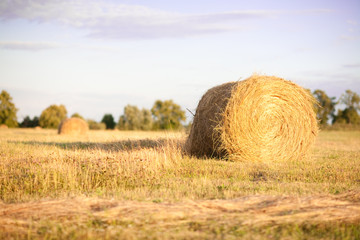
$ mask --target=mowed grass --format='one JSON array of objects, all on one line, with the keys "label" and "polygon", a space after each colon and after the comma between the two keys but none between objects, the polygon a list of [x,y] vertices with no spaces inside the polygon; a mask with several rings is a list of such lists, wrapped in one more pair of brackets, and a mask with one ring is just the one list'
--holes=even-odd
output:
[{"label": "mowed grass", "polygon": [[322,131],[308,156],[299,161],[243,162],[231,162],[213,158],[201,159],[184,155],[182,148],[187,134],[180,132],[147,132],[91,131],[87,136],[58,136],[55,130],[9,129],[0,131],[0,238],[86,239],[91,238],[140,239],[236,239],[240,237],[246,239],[277,238],[300,239],[322,238],[337,239],[360,239],[360,132]]}]

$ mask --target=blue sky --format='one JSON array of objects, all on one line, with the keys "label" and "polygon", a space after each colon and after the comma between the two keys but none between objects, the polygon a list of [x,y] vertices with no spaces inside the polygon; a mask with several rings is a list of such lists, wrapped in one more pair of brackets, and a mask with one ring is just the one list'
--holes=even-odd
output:
[{"label": "blue sky", "polygon": [[360,1],[340,0],[285,1],[185,0],[179,1],[149,0],[35,0],[31,1],[3,0],[0,4],[0,88],[9,92],[19,110],[18,115],[19,120],[26,116],[39,116],[44,109],[52,104],[65,104],[69,115],[77,112],[85,117],[99,121],[105,113],[111,113],[117,121],[127,103],[150,109],[156,100],[172,99],[184,108],[195,110],[200,98],[207,89],[222,83],[246,78],[255,73],[278,76],[292,81],[306,88],[325,90],[329,95],[338,97],[348,88],[360,94]]}]

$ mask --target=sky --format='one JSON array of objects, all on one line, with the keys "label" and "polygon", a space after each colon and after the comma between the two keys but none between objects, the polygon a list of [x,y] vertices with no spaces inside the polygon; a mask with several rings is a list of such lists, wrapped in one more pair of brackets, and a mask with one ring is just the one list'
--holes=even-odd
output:
[{"label": "sky", "polygon": [[[117,122],[127,104],[150,109],[156,100],[166,100],[171,99],[185,110],[187,108],[194,112],[201,97],[209,88],[227,82],[246,79],[255,73],[276,76],[290,80],[306,88],[323,90],[331,97],[338,97],[348,89],[360,93],[360,0],[295,0],[291,1],[269,0],[184,0],[180,1],[150,0],[1,0],[0,5],[0,89],[9,92],[18,110],[18,122],[26,116],[39,116],[44,109],[53,104],[62,104],[66,106],[69,116],[76,112],[86,118],[100,121],[105,114],[111,113]],[[192,115],[187,112],[188,122]]]}]

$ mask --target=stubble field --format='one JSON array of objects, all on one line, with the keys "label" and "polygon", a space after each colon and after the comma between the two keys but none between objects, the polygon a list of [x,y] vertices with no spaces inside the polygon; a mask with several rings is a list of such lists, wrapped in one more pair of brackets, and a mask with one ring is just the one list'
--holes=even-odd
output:
[{"label": "stubble field", "polygon": [[360,131],[324,131],[320,133],[314,146],[307,157],[301,160],[284,162],[276,159],[270,162],[231,162],[213,158],[203,159],[183,155],[182,148],[187,134],[180,132],[147,132],[91,131],[87,136],[58,136],[55,130],[6,129],[0,131],[0,239],[239,239],[360,239]]}]

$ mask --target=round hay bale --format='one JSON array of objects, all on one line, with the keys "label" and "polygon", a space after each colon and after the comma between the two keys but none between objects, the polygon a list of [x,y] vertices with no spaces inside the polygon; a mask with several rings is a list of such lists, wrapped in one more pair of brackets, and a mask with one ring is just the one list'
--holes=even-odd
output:
[{"label": "round hay bale", "polygon": [[277,77],[254,75],[243,81],[226,83],[208,90],[199,102],[188,139],[185,145],[185,151],[194,156],[226,157],[231,160],[246,160],[253,161],[297,159],[305,154],[314,141],[318,131],[317,121],[313,106],[315,101],[310,92],[291,82]]},{"label": "round hay bale", "polygon": [[8,126],[4,124],[1,124],[0,127],[0,129],[8,129]]},{"label": "round hay bale", "polygon": [[37,126],[33,129],[37,130],[41,130],[42,128],[39,126]]},{"label": "round hay bale", "polygon": [[85,134],[88,132],[89,128],[87,123],[85,120],[75,117],[67,119],[66,119],[60,123],[58,130],[58,134],[70,134],[74,135],[76,134],[80,135]]}]

